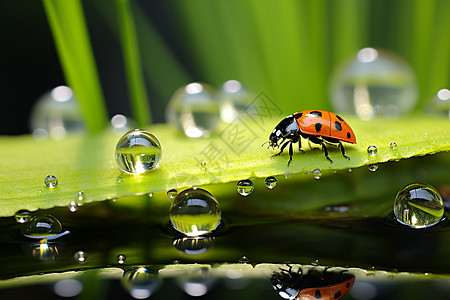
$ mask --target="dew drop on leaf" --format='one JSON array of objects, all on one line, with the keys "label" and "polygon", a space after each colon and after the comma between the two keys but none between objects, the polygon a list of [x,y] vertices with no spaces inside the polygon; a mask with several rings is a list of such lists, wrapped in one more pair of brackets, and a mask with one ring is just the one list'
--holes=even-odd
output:
[{"label": "dew drop on leaf", "polygon": [[49,175],[45,177],[44,181],[44,185],[48,188],[55,188],[58,184],[58,179],[53,175]]},{"label": "dew drop on leaf", "polygon": [[277,183],[277,181],[275,177],[271,176],[265,179],[265,186],[270,189],[272,189],[276,187]]},{"label": "dew drop on leaf", "polygon": [[236,188],[238,193],[243,196],[247,196],[251,194],[254,190],[254,186],[252,181],[248,179],[246,180],[244,180],[238,181]]}]

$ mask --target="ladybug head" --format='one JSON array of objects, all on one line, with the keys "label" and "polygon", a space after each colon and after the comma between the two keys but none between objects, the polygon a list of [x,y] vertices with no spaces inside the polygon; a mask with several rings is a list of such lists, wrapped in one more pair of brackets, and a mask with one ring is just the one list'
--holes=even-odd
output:
[{"label": "ladybug head", "polygon": [[299,132],[299,127],[296,120],[294,116],[291,115],[282,120],[275,128],[272,132],[269,137],[269,147],[275,148],[279,147],[278,141],[283,140],[294,137],[293,136],[293,135]]}]

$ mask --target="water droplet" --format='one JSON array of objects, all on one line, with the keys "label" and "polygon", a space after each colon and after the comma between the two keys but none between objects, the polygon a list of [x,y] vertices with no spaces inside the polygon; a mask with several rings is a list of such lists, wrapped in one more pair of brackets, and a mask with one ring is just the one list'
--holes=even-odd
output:
[{"label": "water droplet", "polygon": [[426,109],[429,113],[442,116],[449,118],[450,118],[450,90],[448,89],[440,89],[436,94],[428,103]]},{"label": "water droplet", "polygon": [[75,98],[71,89],[66,86],[58,86],[51,91],[44,94],[36,103],[32,110],[30,120],[30,128],[34,138],[41,140],[49,137],[56,140],[62,139],[68,134],[75,134],[85,132],[84,120],[82,116],[78,101]]},{"label": "water droplet", "polygon": [[288,172],[283,175],[285,175],[285,179],[290,179],[291,175],[292,174]]},{"label": "water droplet", "polygon": [[119,176],[118,178],[117,176],[117,183],[121,183],[123,180],[123,178]]},{"label": "water droplet", "polygon": [[76,197],[78,201],[84,201],[85,199],[85,195],[83,191],[79,191],[81,192],[78,192]]},{"label": "water droplet", "polygon": [[87,253],[85,251],[79,250],[81,251],[77,251],[74,255],[74,259],[79,263],[84,263],[87,259]]},{"label": "water droplet", "polygon": [[265,179],[265,186],[270,189],[276,188],[274,187],[277,185],[277,181],[275,177],[270,176]]},{"label": "water droplet", "polygon": [[153,197],[153,192],[150,192],[148,195],[150,198]]},{"label": "water droplet", "polygon": [[242,255],[242,257],[238,259],[238,263],[243,264],[248,264],[250,262],[248,258],[244,255],[243,257]]},{"label": "water droplet", "polygon": [[315,259],[312,263],[311,261],[311,265],[316,266],[320,265],[319,264],[319,260],[317,259]]},{"label": "water droplet", "polygon": [[371,156],[375,156],[377,154],[377,150],[378,151],[376,146],[372,145],[370,145],[367,149],[368,154]]},{"label": "water droplet", "polygon": [[69,204],[69,209],[71,213],[72,211],[72,213],[77,211],[78,209],[78,205],[76,201],[71,201]]},{"label": "water droplet", "polygon": [[399,191],[396,196],[394,206],[394,216],[397,221],[402,224],[414,228],[424,228],[432,226],[441,221],[444,215],[444,203],[438,191],[433,186],[422,183],[413,183],[406,186]]},{"label": "water droplet", "polygon": [[170,213],[170,221],[173,227],[178,231],[188,236],[199,236],[210,232],[217,228],[221,219],[221,211],[218,203],[214,196],[205,190],[200,188],[195,189],[187,189],[178,194],[173,203]]},{"label": "water droplet", "polygon": [[314,171],[312,172],[315,179],[318,180],[321,178],[322,173],[320,169],[314,169],[316,170],[312,170]]},{"label": "water droplet", "polygon": [[167,190],[167,195],[170,199],[174,199],[177,195],[178,193],[176,189],[172,189],[168,191]]},{"label": "water droplet", "polygon": [[126,259],[126,256],[122,254],[119,254],[117,258],[117,262],[120,264],[121,264],[125,263]]},{"label": "water droplet", "polygon": [[166,110],[166,120],[187,136],[192,138],[207,137],[216,129],[219,124],[220,117],[219,110],[219,103],[214,96],[215,92],[213,88],[205,84],[195,82],[180,88],[174,93],[170,100]]},{"label": "water droplet", "polygon": [[112,117],[110,121],[111,127],[115,134],[120,135],[122,135],[136,127],[136,123],[130,118],[121,114],[117,114]]},{"label": "water droplet", "polygon": [[157,167],[161,159],[162,151],[160,143],[155,136],[148,132],[143,130],[135,129],[124,134],[119,140],[116,147],[115,154],[116,161],[120,169],[125,172],[136,175],[145,173]]},{"label": "water droplet", "polygon": [[240,82],[236,80],[229,80],[224,83],[221,91],[219,92],[218,97],[220,101],[220,116],[222,120],[226,123],[232,123],[249,105],[255,97],[253,93],[244,88]]},{"label": "water droplet", "polygon": [[62,226],[58,219],[53,216],[49,215],[37,215],[32,218],[28,222],[24,223],[22,229],[21,227],[21,232],[25,237],[35,239],[55,239],[60,237],[70,232],[67,231],[62,232]]},{"label": "water droplet", "polygon": [[391,142],[390,144],[390,148],[394,150],[395,149],[397,148],[397,144],[395,142]]},{"label": "water droplet", "polygon": [[368,120],[372,119],[376,116],[394,118],[411,111],[414,107],[418,100],[418,90],[414,73],[408,64],[402,58],[395,54],[386,50],[382,50],[371,48],[364,48],[359,51],[356,57],[339,67],[333,75],[332,82],[332,88],[330,92],[334,106],[337,111],[349,113],[354,112],[363,120]]},{"label": "water droplet", "polygon": [[207,166],[206,162],[201,162],[200,166],[201,164],[201,169],[204,170],[208,169],[207,168]]},{"label": "water droplet", "polygon": [[253,182],[252,181],[247,179],[248,180],[242,180],[237,183],[237,191],[240,195],[245,196],[247,196],[251,194],[254,190]]},{"label": "water droplet", "polygon": [[58,243],[52,243],[48,241],[49,240],[44,238],[39,240],[35,242],[30,243],[27,247],[27,249],[33,257],[41,261],[47,262],[55,260],[59,255]]},{"label": "water droplet", "polygon": [[353,170],[350,168],[346,171],[350,172],[348,173],[352,173]]},{"label": "water droplet", "polygon": [[368,170],[372,172],[374,172],[378,169],[378,165],[372,164],[368,166]]},{"label": "water droplet", "polygon": [[55,188],[58,184],[58,179],[53,175],[49,175],[45,177],[44,181],[44,185],[48,188]]},{"label": "water droplet", "polygon": [[174,239],[173,246],[180,251],[190,255],[195,255],[203,253],[207,250],[214,244],[215,238],[213,237],[184,237],[182,238]]},{"label": "water droplet", "polygon": [[28,222],[31,218],[31,213],[27,210],[18,210],[20,211],[16,212],[15,217],[16,222],[20,223],[24,223]]},{"label": "water droplet", "polygon": [[158,289],[160,285],[160,280],[158,275],[156,271],[148,267],[142,266],[137,266],[139,267],[134,267],[125,272],[121,280],[122,285],[127,292],[135,299],[146,299],[153,295]]}]

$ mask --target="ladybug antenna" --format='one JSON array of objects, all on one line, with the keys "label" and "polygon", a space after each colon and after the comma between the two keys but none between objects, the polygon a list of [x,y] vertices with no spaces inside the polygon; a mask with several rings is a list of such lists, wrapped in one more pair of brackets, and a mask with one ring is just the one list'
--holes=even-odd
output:
[{"label": "ladybug antenna", "polygon": [[260,146],[262,147],[266,144],[270,142],[268,141],[267,141]]}]

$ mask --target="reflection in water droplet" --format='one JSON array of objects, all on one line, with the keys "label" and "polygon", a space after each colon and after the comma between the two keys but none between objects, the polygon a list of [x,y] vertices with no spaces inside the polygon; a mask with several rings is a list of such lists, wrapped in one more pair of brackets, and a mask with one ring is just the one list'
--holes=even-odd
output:
[{"label": "reflection in water droplet", "polygon": [[265,179],[265,186],[270,189],[272,189],[276,187],[277,183],[277,181],[275,177],[270,176]]},{"label": "reflection in water droplet", "polygon": [[121,264],[125,263],[126,259],[126,256],[122,254],[120,254],[119,256],[118,254],[117,261],[120,265]]},{"label": "reflection in water droplet", "polygon": [[378,151],[376,146],[372,145],[370,145],[367,149],[368,154],[371,156],[375,156],[377,154],[377,150]]},{"label": "reflection in water droplet", "polygon": [[354,112],[363,120],[369,120],[377,116],[395,118],[412,110],[417,102],[418,98],[417,83],[413,72],[409,65],[402,58],[395,54],[386,50],[381,50],[370,48],[361,49],[353,60],[340,66],[333,75],[330,93],[336,111],[349,113]]},{"label": "reflection in water droplet", "polygon": [[321,178],[322,173],[320,169],[314,169],[316,170],[312,170],[314,171],[312,172],[315,179],[318,180]]},{"label": "reflection in water droplet", "polygon": [[49,175],[45,177],[44,181],[44,185],[48,188],[55,188],[58,184],[58,179],[53,175]]},{"label": "reflection in water droplet", "polygon": [[148,132],[143,130],[135,129],[124,134],[118,141],[115,152],[115,158],[118,165],[121,170],[128,173],[138,175],[149,171],[157,167],[161,159],[162,151],[160,143],[155,136]]},{"label": "reflection in water droplet", "polygon": [[254,190],[253,182],[252,181],[247,179],[248,180],[244,180],[238,181],[237,186],[237,191],[240,195],[245,196],[247,196],[251,194]]},{"label": "reflection in water droplet", "polygon": [[372,164],[368,166],[368,170],[372,172],[374,172],[378,169],[378,165]]},{"label": "reflection in water droplet", "polygon": [[216,129],[219,123],[220,118],[219,111],[219,103],[214,96],[215,92],[213,88],[203,83],[191,83],[184,87],[179,88],[173,95],[170,100],[166,110],[166,120],[187,136],[192,138],[209,137],[212,131]]},{"label": "reflection in water droplet", "polygon": [[57,244],[58,243],[52,243],[48,241],[48,239],[43,238],[45,239],[41,239],[37,242],[31,243],[30,244],[28,249],[33,257],[41,261],[42,261],[46,262],[55,260],[59,255],[59,250]]},{"label": "reflection in water droplet", "polygon": [[134,267],[125,272],[121,280],[122,285],[127,292],[135,299],[146,299],[153,295],[158,289],[160,285],[160,279],[156,271],[148,267],[142,266]]},{"label": "reflection in water droplet", "polygon": [[253,93],[244,88],[240,82],[236,80],[229,80],[223,84],[222,90],[219,92],[218,97],[220,100],[220,116],[222,120],[226,123],[232,123],[249,105],[255,97]]},{"label": "reflection in water droplet", "polygon": [[80,251],[82,250],[78,251],[74,254],[74,256],[75,260],[79,263],[84,263],[87,259],[87,253],[84,251]]},{"label": "reflection in water droplet", "polygon": [[172,189],[168,191],[167,190],[167,195],[170,199],[174,199],[177,195],[178,193],[176,189]]},{"label": "reflection in water droplet", "polygon": [[24,223],[28,222],[31,218],[31,213],[27,210],[18,210],[20,211],[16,212],[15,217],[16,222],[20,223]]},{"label": "reflection in water droplet", "polygon": [[72,211],[72,213],[77,211],[78,210],[78,206],[77,202],[73,201],[71,201],[69,205],[69,209],[71,213]]},{"label": "reflection in water droplet", "polygon": [[394,150],[395,148],[396,150],[397,144],[395,142],[391,142],[390,144],[390,148]]},{"label": "reflection in water droplet", "polygon": [[437,190],[430,185],[422,183],[413,183],[404,187],[397,193],[394,205],[394,216],[397,221],[402,224],[414,228],[424,228],[432,226],[441,221],[444,215],[444,206],[443,201]]},{"label": "reflection in water droplet", "polygon": [[214,245],[215,238],[213,237],[182,237],[184,238],[179,238],[174,240],[173,242],[173,246],[180,251],[185,253],[187,254],[194,255],[203,253],[207,250],[212,246]]},{"label": "reflection in water droplet", "polygon": [[188,236],[199,236],[210,232],[217,228],[221,219],[221,211],[217,201],[212,194],[201,188],[195,189],[187,189],[178,194],[172,205],[170,212],[170,221],[173,227],[178,231]]},{"label": "reflection in water droplet", "polygon": [[49,240],[58,238],[69,233],[68,231],[62,232],[62,226],[60,222],[54,216],[48,215],[36,215],[29,221],[23,224],[21,228],[21,232],[25,237],[35,239],[49,239]]}]

